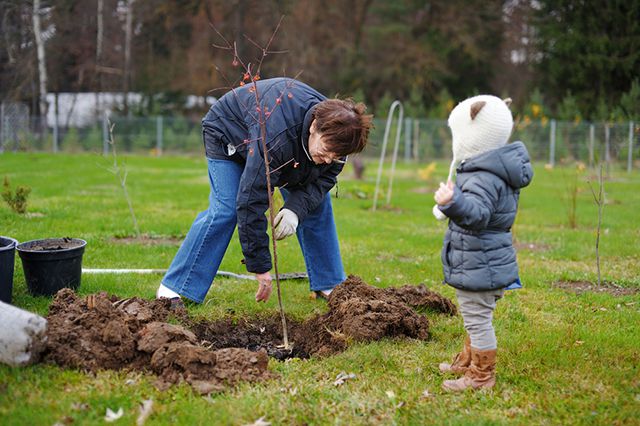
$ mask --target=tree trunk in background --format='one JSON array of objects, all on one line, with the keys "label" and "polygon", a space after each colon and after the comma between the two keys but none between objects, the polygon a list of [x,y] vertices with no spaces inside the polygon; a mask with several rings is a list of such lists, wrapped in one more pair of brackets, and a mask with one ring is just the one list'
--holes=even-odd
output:
[{"label": "tree trunk in background", "polygon": [[46,100],[47,86],[47,80],[46,63],[44,43],[42,36],[40,13],[40,0],[34,0],[32,17],[35,42],[37,50],[38,71],[39,79],[39,102],[40,114],[43,119],[43,123],[46,123],[47,106]]},{"label": "tree trunk in background", "polygon": [[251,60],[252,58],[247,56],[245,38],[245,31],[244,24],[247,4],[246,0],[238,0],[235,5],[233,11],[233,18],[234,22],[233,31],[234,39],[238,56],[244,60]]},{"label": "tree trunk in background", "polygon": [[96,47],[96,56],[94,76],[97,86],[95,90],[96,102],[95,111],[96,121],[99,119],[101,110],[101,103],[100,94],[102,91],[102,75],[98,68],[101,66],[104,32],[104,22],[103,20],[104,0],[97,0],[97,24]]},{"label": "tree trunk in background", "polygon": [[123,81],[124,111],[125,115],[129,116],[129,111],[128,98],[130,81],[131,67],[131,42],[132,36],[133,6],[135,0],[128,0],[127,3],[126,15],[125,34],[124,59]]}]

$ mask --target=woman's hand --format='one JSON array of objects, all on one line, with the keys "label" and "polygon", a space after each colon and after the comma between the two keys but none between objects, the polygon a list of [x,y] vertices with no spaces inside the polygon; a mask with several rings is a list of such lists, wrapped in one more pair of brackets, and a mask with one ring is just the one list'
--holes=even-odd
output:
[{"label": "woman's hand", "polygon": [[262,302],[260,301],[266,302],[269,298],[271,294],[272,290],[272,279],[269,271],[260,274],[256,274],[256,278],[258,281],[258,290],[255,296],[256,302]]}]

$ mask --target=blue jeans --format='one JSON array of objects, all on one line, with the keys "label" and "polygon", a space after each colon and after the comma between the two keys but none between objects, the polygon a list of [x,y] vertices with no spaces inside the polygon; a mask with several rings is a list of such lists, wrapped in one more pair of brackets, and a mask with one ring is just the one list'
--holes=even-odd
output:
[{"label": "blue jeans", "polygon": [[[236,213],[236,199],[243,166],[232,161],[211,159],[207,158],[209,179],[211,189],[208,209],[198,214],[162,281],[164,285],[182,296],[199,303],[203,302],[216,274],[231,239],[237,222]],[[322,203],[315,211],[311,212],[297,228],[297,235],[302,251],[310,283],[310,288],[315,291],[331,289],[346,279],[342,263],[331,203],[331,196],[327,193]],[[288,192],[282,189],[283,196],[287,198]]]}]

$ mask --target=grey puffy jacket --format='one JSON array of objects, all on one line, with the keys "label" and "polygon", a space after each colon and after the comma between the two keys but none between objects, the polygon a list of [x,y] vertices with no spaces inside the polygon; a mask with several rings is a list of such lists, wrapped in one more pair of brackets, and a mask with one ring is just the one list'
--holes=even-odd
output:
[{"label": "grey puffy jacket", "polygon": [[518,279],[518,269],[515,250],[512,243],[511,229],[516,215],[520,190],[531,182],[533,173],[528,152],[522,142],[516,142],[476,156],[462,162],[457,170],[457,176],[452,203],[438,208],[450,219],[441,254],[443,266],[445,283],[457,288],[469,291],[483,291],[507,287]]}]

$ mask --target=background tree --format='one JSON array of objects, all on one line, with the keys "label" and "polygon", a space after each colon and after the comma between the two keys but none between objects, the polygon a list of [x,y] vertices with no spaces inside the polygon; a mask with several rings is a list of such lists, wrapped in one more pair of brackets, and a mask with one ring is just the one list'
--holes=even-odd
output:
[{"label": "background tree", "polygon": [[630,90],[633,79],[637,78],[640,67],[640,2],[619,0],[604,1],[541,0],[536,14],[537,42],[541,57],[540,62],[537,67],[537,80],[551,102],[555,105],[568,90],[575,96],[581,111],[589,117],[595,114],[600,101],[610,108],[619,102],[622,94]]}]

